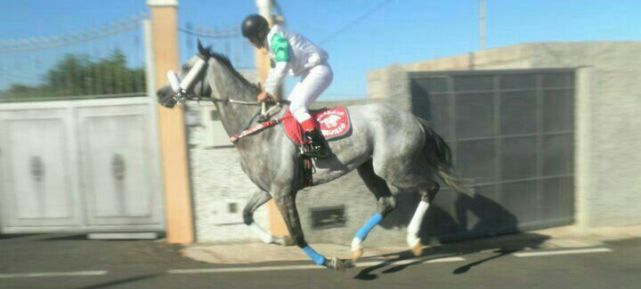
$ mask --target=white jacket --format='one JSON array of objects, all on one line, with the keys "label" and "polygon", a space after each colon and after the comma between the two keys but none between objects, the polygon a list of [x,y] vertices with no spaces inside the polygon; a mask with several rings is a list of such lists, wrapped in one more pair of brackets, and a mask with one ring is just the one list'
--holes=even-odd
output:
[{"label": "white jacket", "polygon": [[312,67],[324,62],[328,59],[328,55],[326,51],[320,48],[303,36],[287,30],[282,25],[273,25],[266,38],[268,53],[270,58],[274,64],[270,70],[264,85],[265,91],[271,95],[275,94],[281,85],[287,72],[295,76],[300,76],[307,70]]}]

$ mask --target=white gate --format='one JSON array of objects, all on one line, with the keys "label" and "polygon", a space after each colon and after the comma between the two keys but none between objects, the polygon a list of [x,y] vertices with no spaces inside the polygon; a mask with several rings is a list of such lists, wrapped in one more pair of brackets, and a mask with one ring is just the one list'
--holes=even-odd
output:
[{"label": "white gate", "polygon": [[64,34],[56,36],[0,41],[0,141],[0,233],[79,231],[86,232],[140,231],[159,231],[164,229],[162,192],[155,98],[153,90],[150,26],[145,14],[90,29],[82,33]]},{"label": "white gate", "polygon": [[122,231],[163,230],[161,182],[154,101],[148,97],[114,99],[4,104],[0,107],[0,199],[1,222],[0,233],[63,231]]}]

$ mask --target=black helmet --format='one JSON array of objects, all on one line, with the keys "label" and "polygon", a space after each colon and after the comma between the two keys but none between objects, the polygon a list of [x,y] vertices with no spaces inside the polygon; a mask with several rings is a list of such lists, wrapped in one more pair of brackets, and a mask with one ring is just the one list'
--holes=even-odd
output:
[{"label": "black helmet", "polygon": [[[265,18],[257,14],[248,15],[244,20],[242,24],[242,33],[244,37],[251,39],[255,39],[261,42],[265,39],[256,39],[260,36],[261,32],[267,32],[269,29],[269,24]],[[263,38],[268,34],[264,33]]]}]

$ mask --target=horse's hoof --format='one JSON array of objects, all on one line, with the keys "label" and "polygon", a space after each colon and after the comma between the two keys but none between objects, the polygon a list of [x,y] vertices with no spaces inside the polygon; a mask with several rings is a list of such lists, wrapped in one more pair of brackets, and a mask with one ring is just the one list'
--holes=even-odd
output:
[{"label": "horse's hoof", "polygon": [[352,261],[355,262],[361,257],[362,257],[364,253],[364,249],[363,248],[359,248],[359,249],[352,251]]},{"label": "horse's hoof", "polygon": [[325,266],[330,269],[333,269],[337,271],[343,271],[354,266],[353,262],[350,260],[340,259],[336,257],[332,257],[331,259],[326,260]]},{"label": "horse's hoof", "polygon": [[411,250],[414,256],[419,257],[417,256],[421,256],[423,249],[423,245],[419,242],[411,248]]},{"label": "horse's hoof", "polygon": [[284,246],[290,246],[294,245],[293,239],[289,236],[283,236],[281,237],[275,237],[272,243],[277,245]]},{"label": "horse's hoof", "polygon": [[291,236],[287,235],[288,236],[283,236],[284,243],[283,246],[293,246],[295,244]]}]

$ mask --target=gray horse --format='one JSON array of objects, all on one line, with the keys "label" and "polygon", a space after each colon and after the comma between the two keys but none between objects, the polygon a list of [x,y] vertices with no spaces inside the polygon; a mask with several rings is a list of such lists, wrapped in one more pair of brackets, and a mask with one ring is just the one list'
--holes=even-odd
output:
[{"label": "gray horse", "polygon": [[[367,187],[378,200],[378,209],[356,234],[351,245],[352,259],[326,258],[312,249],[305,240],[296,205],[296,195],[304,186],[303,172],[299,147],[293,143],[279,127],[266,129],[257,134],[240,139],[235,144],[239,154],[242,169],[259,189],[253,195],[244,209],[244,222],[254,230],[263,242],[284,245],[289,242],[285,238],[272,236],[254,222],[253,215],[255,210],[273,198],[283,216],[293,242],[305,252],[315,264],[338,270],[351,266],[363,253],[362,243],[373,228],[395,208],[395,201],[389,186],[420,192],[421,200],[407,228],[407,243],[416,256],[421,254],[422,248],[418,233],[425,213],[439,189],[436,177],[457,191],[468,192],[453,175],[450,149],[443,139],[431,129],[425,121],[407,112],[399,110],[385,103],[347,106],[351,118],[352,131],[349,136],[328,142],[333,155],[328,159],[318,159],[314,161],[313,185],[329,182],[356,169]],[[231,137],[257,124],[256,117],[259,104],[254,101],[261,88],[249,82],[236,71],[227,58],[199,45],[199,53],[184,64],[179,74],[186,79],[179,83],[176,78],[157,92],[161,104],[167,107],[173,107],[178,99],[191,96],[207,98],[215,103],[225,130]],[[287,110],[285,105],[277,117]]]}]

